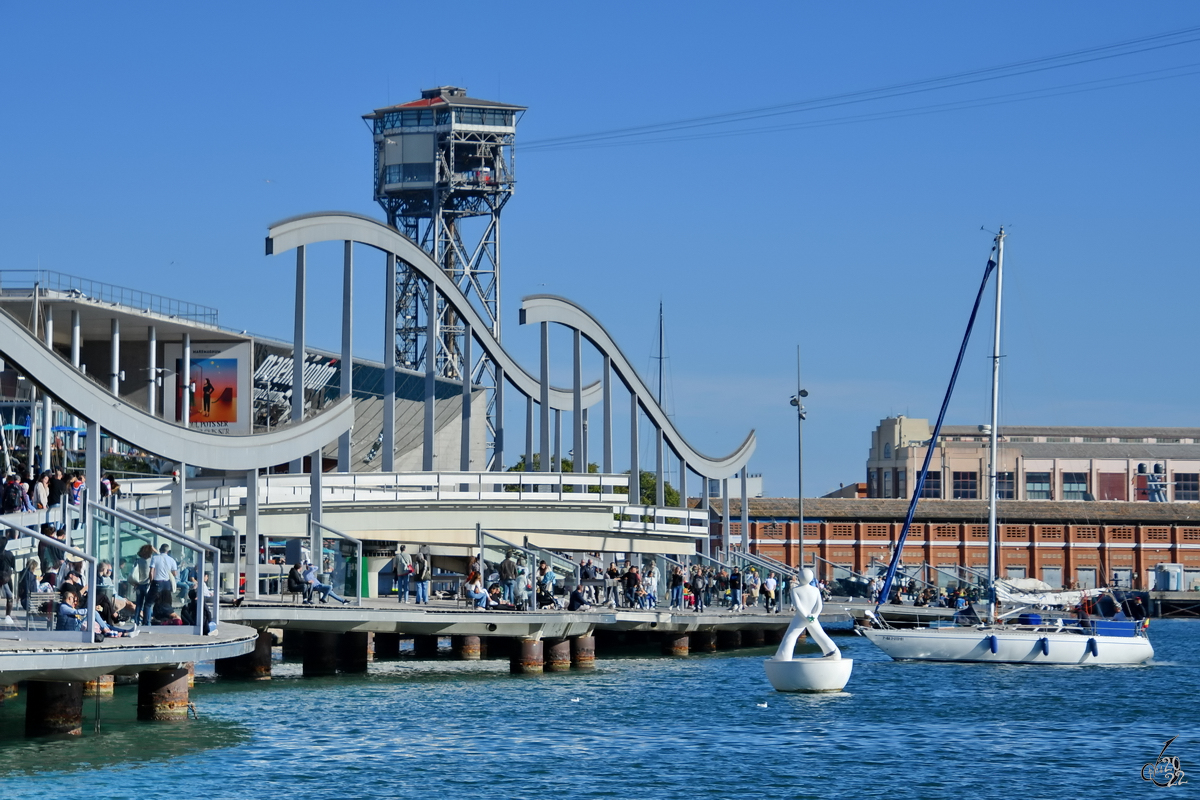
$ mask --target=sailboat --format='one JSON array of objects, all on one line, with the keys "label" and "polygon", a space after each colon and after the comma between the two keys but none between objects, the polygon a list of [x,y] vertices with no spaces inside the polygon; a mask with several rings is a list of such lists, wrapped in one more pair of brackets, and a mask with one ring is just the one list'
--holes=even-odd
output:
[{"label": "sailboat", "polygon": [[960,613],[952,624],[899,629],[891,626],[879,614],[879,604],[867,614],[869,624],[855,626],[857,631],[895,660],[989,663],[1073,665],[1139,665],[1154,655],[1143,620],[1127,619],[1056,618],[1043,620],[1041,614],[1026,614],[1013,618],[1021,609],[998,616],[996,603],[997,481],[998,407],[1001,305],[1005,232],[999,229],[981,283],[946,394],[911,499],[907,515],[880,594],[880,604],[889,596],[906,538],[910,528],[974,323],[990,277],[995,273],[995,318],[992,364],[990,452],[989,458],[988,583],[990,596],[986,621]]}]

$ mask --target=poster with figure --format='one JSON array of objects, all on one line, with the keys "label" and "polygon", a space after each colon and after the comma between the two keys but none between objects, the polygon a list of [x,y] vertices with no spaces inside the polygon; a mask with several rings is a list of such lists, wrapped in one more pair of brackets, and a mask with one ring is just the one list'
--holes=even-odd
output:
[{"label": "poster with figure", "polygon": [[185,376],[182,345],[170,343],[164,347],[165,364],[170,374],[170,384],[163,393],[165,417],[180,424],[186,409],[189,427],[219,434],[250,434],[250,383],[252,350],[250,343],[192,343],[189,375]]}]

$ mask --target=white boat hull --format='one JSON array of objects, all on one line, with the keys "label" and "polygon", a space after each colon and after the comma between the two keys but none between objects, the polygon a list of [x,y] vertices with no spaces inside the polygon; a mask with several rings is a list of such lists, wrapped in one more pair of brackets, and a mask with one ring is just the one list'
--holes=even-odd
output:
[{"label": "white boat hull", "polygon": [[1073,665],[1138,665],[1154,655],[1153,647],[1145,636],[1119,636],[1062,631],[983,627],[959,628],[948,627],[901,629],[860,628],[861,633],[893,659],[906,660],[987,663]]},{"label": "white boat hull", "polygon": [[804,692],[808,693],[839,692],[843,690],[850,677],[853,665],[853,659],[831,658],[805,658],[786,660],[773,658],[764,661],[764,668],[769,681],[776,690],[782,692]]}]

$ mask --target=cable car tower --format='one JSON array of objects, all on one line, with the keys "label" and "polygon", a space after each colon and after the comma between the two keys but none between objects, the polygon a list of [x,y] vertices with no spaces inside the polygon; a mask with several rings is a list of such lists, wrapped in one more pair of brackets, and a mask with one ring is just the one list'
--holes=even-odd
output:
[{"label": "cable car tower", "polygon": [[[515,125],[525,107],[467,97],[465,88],[445,86],[421,91],[421,99],[376,110],[363,118],[372,126],[374,143],[374,199],[385,209],[388,223],[429,253],[478,308],[496,338],[500,339],[500,213],[515,189]],[[439,342],[425,342],[429,287],[411,271],[399,264],[395,330],[398,365],[408,369],[422,370],[427,347],[437,347],[435,362],[438,375],[455,380],[468,379],[493,389],[494,374],[484,357],[474,365],[462,363],[464,329],[461,322],[442,300],[438,304]],[[489,450],[494,442],[494,392],[490,392],[487,419]]]}]

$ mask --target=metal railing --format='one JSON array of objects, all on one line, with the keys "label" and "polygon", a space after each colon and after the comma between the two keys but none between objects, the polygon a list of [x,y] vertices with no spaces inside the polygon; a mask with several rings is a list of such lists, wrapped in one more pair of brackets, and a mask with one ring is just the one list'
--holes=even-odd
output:
[{"label": "metal railing", "polygon": [[0,294],[32,290],[36,287],[40,290],[61,292],[73,297],[117,304],[131,308],[194,321],[199,323],[217,326],[218,309],[148,293],[142,291],[91,280],[48,270],[0,270]]},{"label": "metal railing", "polygon": [[[205,586],[205,553],[212,557],[213,586],[220,586],[220,558],[218,549],[149,519],[125,510],[102,505],[89,500],[88,507],[92,520],[96,551],[99,552],[99,519],[107,515],[113,517],[114,543],[119,550],[119,525],[118,520],[148,531],[155,536],[160,536],[196,554],[197,594],[195,605],[195,635],[202,636],[206,634],[204,615]],[[211,610],[214,629],[219,623],[219,592],[207,586],[211,599]],[[119,559],[113,558],[114,563],[118,563]],[[147,537],[137,535],[143,539]]]},{"label": "metal railing", "polygon": [[[87,587],[97,586],[98,561],[96,557],[71,546],[65,542],[12,522],[7,517],[3,524],[10,529],[48,546],[75,556],[88,564]],[[81,625],[80,640],[85,643],[92,643],[95,629],[97,591],[88,591],[87,617]],[[55,630],[32,632],[28,626],[30,616],[38,611],[31,607],[27,611],[27,629],[16,636],[22,639],[37,639],[69,641],[76,637],[67,634],[74,633]],[[0,631],[0,638],[13,635],[11,631]],[[37,558],[36,550],[27,558]]]},{"label": "metal railing", "polygon": [[[345,576],[342,581],[343,592],[349,586],[354,586],[354,595],[357,607],[362,605],[362,593],[363,548],[362,541],[320,522],[309,519],[309,530],[310,536],[317,532],[318,541],[322,542],[321,551],[318,555],[318,563],[322,560],[324,548],[323,539],[315,529],[327,532],[352,543],[356,546],[356,558],[353,569],[353,574]],[[334,580],[333,576],[337,574],[337,569],[330,570],[330,581]],[[341,564],[345,571],[345,563]]]}]

